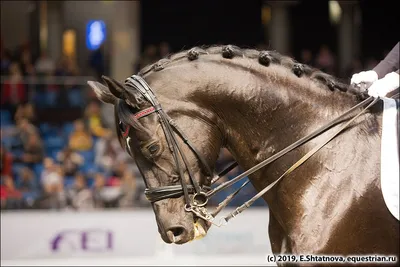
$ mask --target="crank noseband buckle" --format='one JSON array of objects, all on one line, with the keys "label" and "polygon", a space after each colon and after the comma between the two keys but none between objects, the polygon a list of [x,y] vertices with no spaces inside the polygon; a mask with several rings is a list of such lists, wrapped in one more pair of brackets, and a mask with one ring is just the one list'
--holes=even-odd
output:
[{"label": "crank noseband buckle", "polygon": [[200,193],[195,193],[192,198],[192,205],[195,206],[200,207],[204,207],[208,202],[208,198],[205,192],[198,192]]}]

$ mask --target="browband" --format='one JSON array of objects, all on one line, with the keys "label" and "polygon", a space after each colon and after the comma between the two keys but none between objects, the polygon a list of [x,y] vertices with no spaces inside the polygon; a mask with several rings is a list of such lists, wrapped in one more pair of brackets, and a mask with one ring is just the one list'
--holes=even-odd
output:
[{"label": "browband", "polygon": [[133,115],[136,119],[139,119],[147,116],[155,112],[156,111],[155,107],[152,106],[152,107],[147,108],[142,110],[138,112]]}]

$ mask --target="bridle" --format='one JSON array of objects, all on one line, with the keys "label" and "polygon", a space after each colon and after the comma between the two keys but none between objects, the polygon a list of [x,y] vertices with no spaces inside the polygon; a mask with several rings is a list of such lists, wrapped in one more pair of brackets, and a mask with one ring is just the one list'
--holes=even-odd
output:
[{"label": "bridle", "polygon": [[[144,193],[148,200],[153,203],[165,199],[179,197],[183,195],[185,200],[185,210],[219,227],[227,224],[228,221],[242,212],[253,204],[256,200],[260,198],[280,181],[302,164],[326,144],[344,130],[362,114],[380,100],[377,98],[369,97],[356,105],[344,113],[320,128],[297,141],[232,179],[212,189],[204,185],[200,186],[197,182],[190,167],[187,158],[178,143],[175,132],[192,151],[200,162],[203,171],[212,186],[221,177],[222,177],[238,165],[238,162],[233,162],[218,174],[214,174],[204,157],[194,146],[172,118],[165,113],[151,88],[144,79],[136,75],[126,78],[125,85],[135,88],[152,106],[142,110],[132,115],[138,120],[151,114],[156,113],[163,130],[169,149],[178,170],[180,185],[171,185],[154,188],[146,188]],[[213,212],[209,212],[205,207],[209,199],[217,193],[250,175],[317,136],[334,126],[340,123],[349,115],[359,108],[367,106],[349,120],[326,139],[312,149],[293,165],[276,180],[262,190],[249,200],[221,219],[220,223],[215,223],[215,217],[240,191],[244,187],[249,183],[249,179],[245,182],[234,192],[221,202]],[[157,153],[158,148],[156,143],[150,142],[145,148],[150,159],[153,154]],[[184,170],[179,160],[178,155],[182,158],[192,184],[190,185],[186,184],[184,180]],[[128,137],[130,125],[128,124],[123,136]],[[193,194],[192,198],[189,194]]]},{"label": "bridle", "polygon": [[[158,115],[159,121],[162,127],[170,152],[172,155],[177,168],[180,179],[180,185],[172,185],[155,188],[145,188],[145,195],[150,202],[154,202],[169,198],[181,196],[183,193],[186,205],[185,204],[185,209],[189,209],[189,207],[195,203],[195,205],[206,206],[208,199],[205,192],[211,189],[205,186],[200,186],[197,182],[186,157],[178,143],[177,136],[173,133],[177,133],[184,142],[194,153],[200,162],[207,178],[211,179],[213,173],[207,162],[200,152],[195,147],[178,126],[163,110],[154,93],[144,79],[139,76],[134,75],[125,80],[125,85],[130,86],[138,90],[142,95],[152,106],[138,112],[133,115],[136,119],[142,118],[154,113]],[[179,160],[178,155],[181,157],[188,173],[192,185],[187,185],[184,180],[184,170]],[[157,151],[157,148],[152,147],[152,143],[147,147],[151,157],[153,151]],[[129,124],[123,135],[127,136],[129,132]],[[190,193],[194,193],[192,200],[189,195]]]}]

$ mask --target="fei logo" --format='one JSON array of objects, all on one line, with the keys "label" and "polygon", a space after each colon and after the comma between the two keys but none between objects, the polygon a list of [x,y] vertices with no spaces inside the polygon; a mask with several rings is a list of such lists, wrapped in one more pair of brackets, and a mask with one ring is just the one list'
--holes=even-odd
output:
[{"label": "fei logo", "polygon": [[102,252],[111,251],[113,248],[113,234],[111,230],[98,229],[76,230],[65,230],[61,232],[57,233],[50,243],[51,251],[56,252],[64,251],[81,252]]}]

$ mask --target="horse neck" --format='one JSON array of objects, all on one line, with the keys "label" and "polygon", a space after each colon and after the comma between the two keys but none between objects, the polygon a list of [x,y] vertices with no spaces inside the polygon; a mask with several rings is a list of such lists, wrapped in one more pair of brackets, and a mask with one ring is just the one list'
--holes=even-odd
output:
[{"label": "horse neck", "polygon": [[223,132],[225,145],[243,168],[250,168],[267,157],[297,140],[343,113],[357,103],[356,97],[344,92],[333,92],[323,86],[318,84],[307,77],[299,78],[283,66],[271,66],[267,68],[259,65],[253,65],[244,70],[242,58],[235,63],[243,68],[229,68],[229,77],[226,73],[222,76],[220,72],[227,72],[225,64],[212,66],[211,78],[203,88],[189,94],[194,102],[199,106],[214,113],[218,119],[216,123]]},{"label": "horse neck", "polygon": [[[252,76],[240,69],[231,68],[229,72],[229,79],[217,77],[209,81],[209,86],[205,89],[193,94],[193,100],[197,101],[198,105],[211,110],[216,114],[225,139],[224,143],[243,169],[248,169],[327,123],[345,112],[357,103],[355,96],[337,91],[333,92],[306,77],[299,78],[286,69],[280,66],[266,67],[251,69]],[[281,210],[297,206],[306,193],[314,179],[335,175],[335,173],[351,168],[350,164],[357,164],[364,154],[369,154],[371,149],[375,150],[379,149],[378,123],[375,115],[367,114],[362,116],[355,123],[368,119],[372,123],[368,123],[362,127],[355,127],[329,143],[306,163],[264,196],[272,212],[278,216],[277,220],[289,227],[296,224],[297,218],[292,213],[282,214]],[[286,155],[249,177],[256,190],[261,190],[277,178],[310,150],[326,138],[329,133],[325,133]],[[313,193],[325,192],[324,198],[337,193],[334,188],[330,191],[322,189],[328,181],[325,181],[319,185],[313,185]],[[372,165],[380,159],[372,157],[370,159]],[[372,176],[364,178],[366,181],[376,179]],[[219,69],[214,66],[213,72],[218,73]],[[364,181],[356,181],[365,185]],[[367,189],[360,185],[361,190]],[[345,155],[339,158],[335,155]],[[348,185],[353,186],[350,180]]]}]

